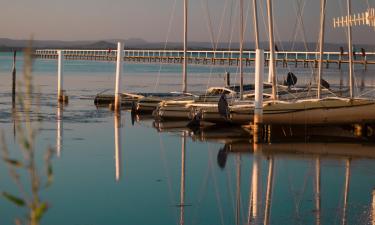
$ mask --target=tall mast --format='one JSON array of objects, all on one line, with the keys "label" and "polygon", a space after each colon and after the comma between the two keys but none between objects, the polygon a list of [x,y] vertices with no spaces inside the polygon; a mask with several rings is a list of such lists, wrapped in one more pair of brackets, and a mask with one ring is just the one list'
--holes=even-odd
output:
[{"label": "tall mast", "polygon": [[274,50],[274,44],[273,25],[272,4],[272,0],[267,0],[267,9],[268,19],[269,39],[270,52],[269,65],[269,77],[268,81],[272,83],[272,98],[273,100],[277,100],[277,82],[275,65],[274,58],[275,51]]},{"label": "tall mast", "polygon": [[253,0],[253,19],[254,25],[255,41],[255,45],[256,49],[259,49],[259,38],[258,23],[257,6],[257,0]]},{"label": "tall mast", "polygon": [[347,6],[348,22],[347,26],[348,36],[348,47],[349,65],[349,73],[350,97],[351,99],[354,98],[354,88],[353,90],[354,85],[353,72],[353,68],[352,43],[352,33],[350,17],[351,13],[351,0],[347,0]]},{"label": "tall mast", "polygon": [[243,8],[243,0],[240,0],[240,58],[240,63],[239,67],[240,73],[240,98],[242,101],[243,97],[243,51],[244,33],[244,25]]},{"label": "tall mast", "polygon": [[184,42],[183,46],[184,50],[183,55],[184,53],[183,70],[183,86],[182,90],[185,94],[187,91],[187,66],[188,62],[187,55],[187,36],[188,20],[187,22],[188,16],[188,0],[184,0]]},{"label": "tall mast", "polygon": [[325,27],[325,16],[326,0],[321,0],[321,5],[320,24],[320,35],[319,50],[320,48],[319,55],[319,61],[318,80],[317,82],[318,86],[318,91],[317,96],[319,100],[321,97],[321,88],[322,72],[323,54],[324,39]]}]

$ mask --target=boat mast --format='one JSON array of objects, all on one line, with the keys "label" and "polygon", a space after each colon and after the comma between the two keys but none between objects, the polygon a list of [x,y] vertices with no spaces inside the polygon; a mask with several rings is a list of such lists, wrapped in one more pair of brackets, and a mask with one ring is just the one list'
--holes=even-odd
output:
[{"label": "boat mast", "polygon": [[272,4],[272,0],[267,0],[267,8],[268,20],[269,40],[270,51],[269,66],[269,76],[268,81],[272,83],[272,98],[273,100],[277,100],[277,84],[276,71],[274,59],[274,53],[275,55],[274,46],[274,42],[273,25]]},{"label": "boat mast", "polygon": [[257,0],[253,0],[253,19],[254,25],[255,41],[255,48],[258,49],[259,49],[259,38],[258,23],[257,6]]},{"label": "boat mast", "polygon": [[350,98],[353,99],[354,97],[354,88],[353,90],[354,85],[353,72],[353,67],[352,42],[352,31],[350,17],[351,19],[351,0],[347,0],[347,6],[348,22],[347,26],[348,36],[348,47],[349,65],[349,72]]},{"label": "boat mast", "polygon": [[319,51],[319,62],[318,79],[317,83],[318,89],[317,98],[320,99],[321,97],[321,87],[322,73],[323,55],[324,54],[323,49],[324,45],[325,27],[325,16],[326,0],[321,0],[321,4],[320,23],[320,32]]},{"label": "boat mast", "polygon": [[244,24],[243,7],[243,0],[240,0],[240,37],[240,55],[239,60],[240,60],[239,64],[240,76],[240,98],[242,101],[243,97],[243,50],[244,32]]},{"label": "boat mast", "polygon": [[188,14],[188,0],[184,0],[184,39],[183,37],[184,41],[183,48],[184,48],[183,53],[184,57],[183,64],[183,85],[182,90],[185,94],[187,91],[187,66],[188,62],[187,55],[187,32],[188,24],[187,20]]}]

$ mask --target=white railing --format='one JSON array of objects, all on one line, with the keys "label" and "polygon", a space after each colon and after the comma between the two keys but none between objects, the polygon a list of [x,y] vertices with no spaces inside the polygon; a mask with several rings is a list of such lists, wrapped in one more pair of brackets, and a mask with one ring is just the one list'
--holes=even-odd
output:
[{"label": "white railing", "polygon": [[[183,50],[124,50],[124,56],[127,57],[183,57]],[[234,59],[239,58],[239,51],[230,51],[195,50],[187,52],[189,57],[205,58],[229,58]],[[318,59],[319,52],[291,51],[279,51],[275,54],[277,59],[301,59],[310,60]],[[65,55],[90,56],[90,55],[97,56],[116,56],[118,50],[92,50],[70,49],[62,50]],[[348,55],[347,51],[342,54],[339,52],[324,52],[324,59],[331,60],[338,60]],[[58,49],[42,49],[34,51],[36,55],[57,55]],[[245,58],[255,58],[255,51],[244,51],[243,54]],[[375,58],[375,52],[366,52],[366,58],[368,57]],[[265,58],[269,60],[269,52],[265,50]],[[357,56],[363,58],[361,52],[357,52]]]}]

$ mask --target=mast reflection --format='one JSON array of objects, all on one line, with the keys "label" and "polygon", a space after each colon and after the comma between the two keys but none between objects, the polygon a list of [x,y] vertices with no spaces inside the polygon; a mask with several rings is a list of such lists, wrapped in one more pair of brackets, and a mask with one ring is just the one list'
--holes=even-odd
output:
[{"label": "mast reflection", "polygon": [[[212,127],[199,129],[199,132],[191,132],[187,133],[186,128],[179,128],[175,126],[167,131],[183,133],[182,134],[180,205],[180,224],[184,224],[185,190],[185,158],[186,138],[188,133],[193,141],[210,142],[214,142],[223,144],[217,153],[217,161],[219,169],[225,169],[227,160],[231,154],[235,154],[236,187],[235,200],[235,208],[233,224],[244,224],[251,225],[260,224],[267,225],[271,224],[272,216],[272,208],[275,177],[275,159],[284,157],[310,159],[314,164],[313,170],[315,174],[309,179],[313,180],[313,206],[314,212],[311,219],[317,225],[324,224],[322,217],[323,212],[322,207],[322,184],[321,180],[322,172],[321,168],[323,159],[334,159],[338,161],[343,158],[346,160],[345,167],[344,200],[340,220],[340,224],[346,225],[350,214],[348,213],[351,170],[351,159],[371,158],[375,159],[374,145],[361,142],[355,142],[353,138],[349,139],[345,143],[346,137],[335,138],[325,142],[322,138],[317,142],[305,142],[305,139],[289,139],[288,142],[276,141],[272,143],[258,143],[253,141],[246,129],[223,127]],[[254,160],[249,172],[250,184],[248,195],[247,216],[246,221],[242,221],[241,216],[241,182],[241,169],[242,163],[241,158],[243,154],[252,154]],[[375,225],[375,189],[372,193],[372,203],[371,212],[368,217],[371,224]],[[266,186],[262,187],[262,182],[265,177],[266,181]],[[267,161],[267,170],[261,166]],[[326,131],[328,135],[333,132]],[[273,138],[278,138],[274,133]]]},{"label": "mast reflection", "polygon": [[343,209],[342,220],[342,224],[345,225],[347,224],[347,214],[348,200],[349,196],[350,180],[350,172],[351,160],[349,159],[346,160],[345,169],[345,187],[344,196]]},{"label": "mast reflection", "polygon": [[372,225],[375,225],[375,188],[372,193]]},{"label": "mast reflection", "polygon": [[321,167],[320,158],[318,155],[316,159],[315,170],[316,170],[315,175],[315,205],[316,221],[316,225],[320,225],[321,223]]},{"label": "mast reflection", "polygon": [[184,216],[185,198],[185,169],[186,143],[186,132],[183,131],[182,134],[181,153],[181,168],[180,187],[180,223],[178,224],[183,225],[184,225]]},{"label": "mast reflection", "polygon": [[251,186],[250,195],[249,206],[248,219],[247,224],[260,224],[261,220],[262,196],[262,182],[261,177],[262,175],[261,170],[262,156],[261,158],[262,145],[258,143],[258,142],[254,140],[254,144],[253,146],[254,150],[253,159],[253,165],[252,169]]}]

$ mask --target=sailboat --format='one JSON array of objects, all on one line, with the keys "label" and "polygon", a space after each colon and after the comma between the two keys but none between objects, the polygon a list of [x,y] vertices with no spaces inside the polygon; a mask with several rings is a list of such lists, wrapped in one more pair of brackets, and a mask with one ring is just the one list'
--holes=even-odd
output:
[{"label": "sailboat", "polygon": [[[240,0],[240,57],[239,62],[240,78],[240,82],[239,86],[231,86],[227,83],[226,87],[212,87],[207,90],[206,93],[193,99],[186,101],[164,101],[160,103],[154,114],[157,120],[193,120],[200,116],[202,112],[206,113],[211,112],[213,115],[215,121],[222,120],[223,118],[220,113],[218,107],[218,103],[225,95],[225,101],[229,101],[233,104],[237,104],[236,99],[240,98],[242,104],[248,100],[254,97],[253,93],[250,91],[254,90],[254,85],[243,85],[243,38],[244,32],[243,9],[243,0]],[[264,88],[268,89],[272,88],[272,84],[264,84]],[[270,97],[266,93],[264,97]],[[244,91],[249,92],[245,95]]]},{"label": "sailboat", "polygon": [[[320,44],[320,54],[317,90],[317,98],[291,101],[285,101],[281,100],[275,95],[276,83],[276,74],[273,68],[274,61],[271,53],[271,67],[273,90],[273,95],[271,100],[264,101],[263,106],[263,123],[268,124],[321,124],[340,124],[371,123],[375,123],[375,100],[366,98],[354,98],[354,87],[352,56],[350,53],[349,58],[350,64],[349,68],[350,90],[350,95],[348,98],[340,97],[328,97],[322,98],[322,64],[324,41],[325,11],[326,5],[326,0],[321,0]],[[254,104],[244,104],[239,107],[237,106],[228,107],[229,115],[226,121],[245,125],[253,122],[254,110]],[[351,28],[348,24],[349,54],[351,51]],[[272,28],[270,30],[270,37],[271,43],[273,43]],[[348,15],[350,15],[350,1],[348,0]],[[269,20],[272,27],[272,17],[269,13]],[[205,114],[202,115],[204,120]]]}]

